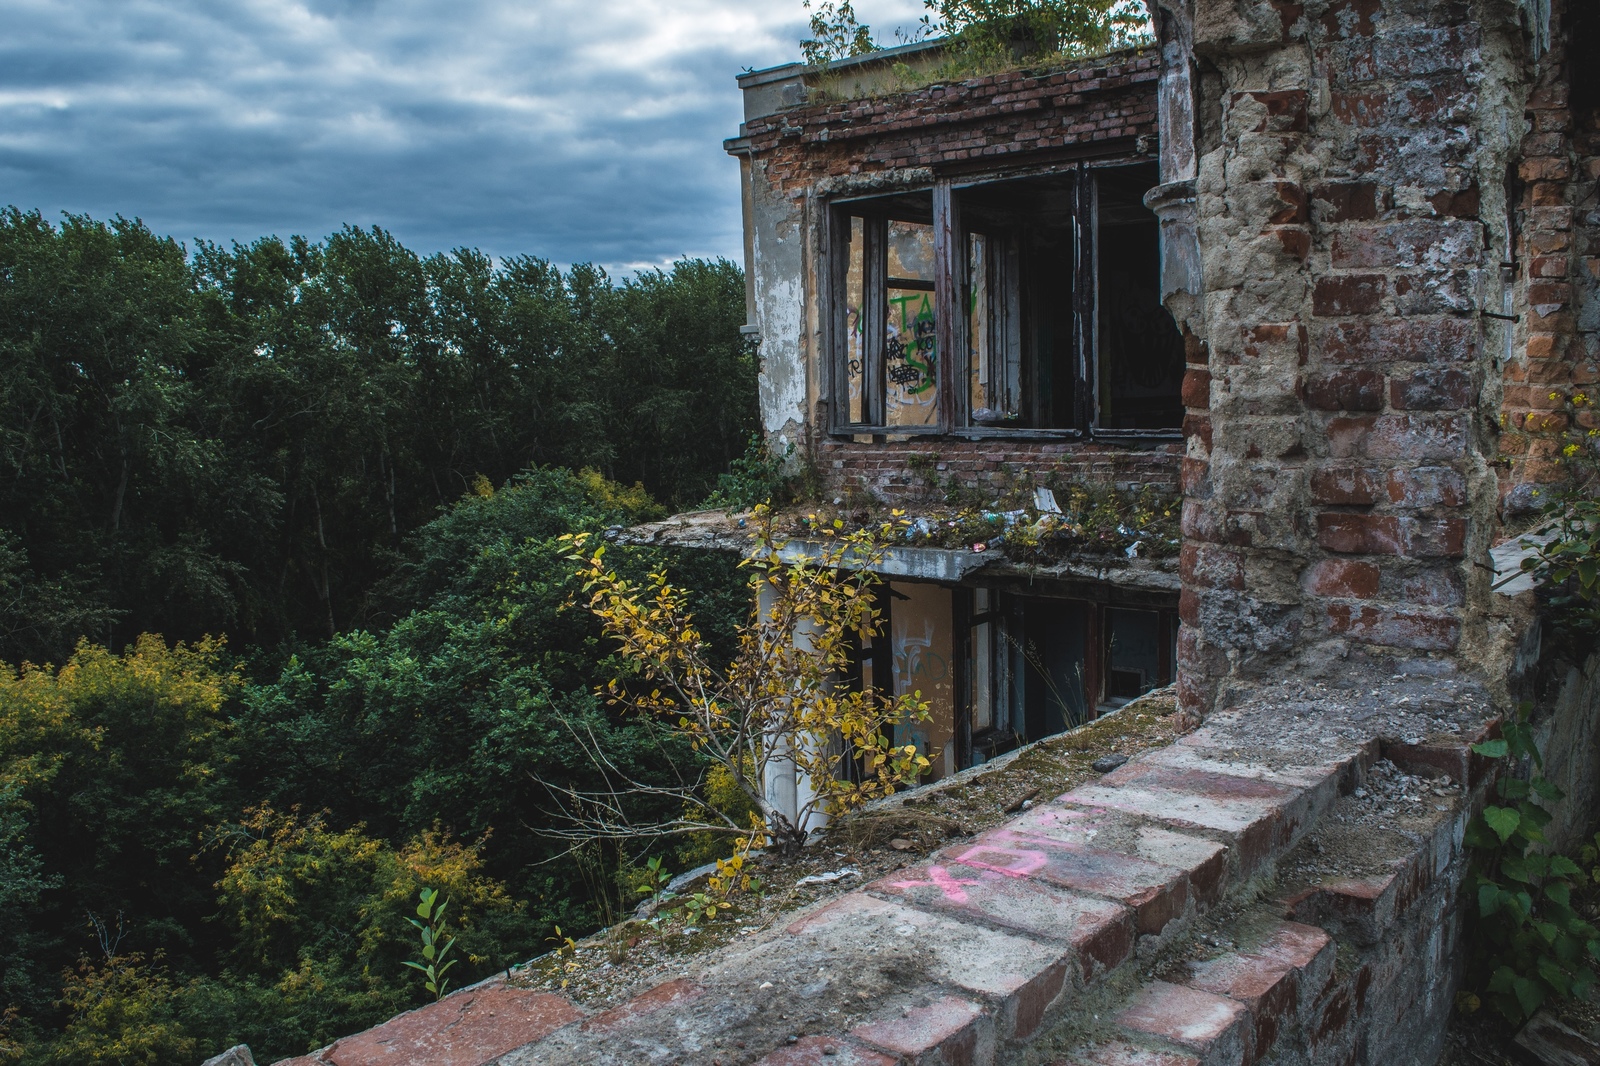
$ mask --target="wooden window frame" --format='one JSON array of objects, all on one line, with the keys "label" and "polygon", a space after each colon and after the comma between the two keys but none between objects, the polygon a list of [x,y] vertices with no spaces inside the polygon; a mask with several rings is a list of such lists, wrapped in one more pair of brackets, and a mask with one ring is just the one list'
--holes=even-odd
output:
[{"label": "wooden window frame", "polygon": [[[1038,173],[1072,176],[1074,280],[1074,425],[1050,428],[973,425],[971,421],[967,358],[953,359],[950,353],[967,351],[970,328],[965,296],[969,291],[967,246],[971,232],[961,222],[958,192],[1030,175],[988,174],[980,178],[936,179],[930,186],[903,191],[931,194],[934,244],[934,301],[938,358],[936,370],[937,417],[934,425],[886,425],[885,416],[886,227],[892,213],[871,208],[875,196],[846,197],[828,203],[823,237],[824,281],[820,304],[828,327],[824,329],[829,434],[841,437],[948,437],[957,439],[1164,441],[1182,440],[1181,429],[1112,429],[1099,426],[1099,171],[1126,167],[1130,160],[1116,159],[1049,168]],[[850,421],[847,327],[844,302],[849,264],[845,251],[852,216],[864,219],[862,422]]]}]

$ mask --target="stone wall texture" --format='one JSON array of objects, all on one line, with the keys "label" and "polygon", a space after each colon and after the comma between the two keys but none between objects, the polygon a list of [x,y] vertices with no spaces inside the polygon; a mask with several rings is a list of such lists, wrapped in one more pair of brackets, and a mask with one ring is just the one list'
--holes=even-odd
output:
[{"label": "stone wall texture", "polygon": [[1180,642],[1181,699],[1202,714],[1290,661],[1315,662],[1371,645],[1418,658],[1461,655],[1494,673],[1509,653],[1483,557],[1501,533],[1505,510],[1527,512],[1536,485],[1556,480],[1565,393],[1595,380],[1595,335],[1573,275],[1595,276],[1593,121],[1577,131],[1567,99],[1559,4],[1552,33],[1558,48],[1536,59],[1511,4],[1389,0],[1240,3],[1198,0],[1193,29],[1201,110],[1197,202],[1204,294],[1186,310],[1186,326],[1204,342],[1205,363],[1191,367],[1184,534],[1200,564],[1187,571]]}]

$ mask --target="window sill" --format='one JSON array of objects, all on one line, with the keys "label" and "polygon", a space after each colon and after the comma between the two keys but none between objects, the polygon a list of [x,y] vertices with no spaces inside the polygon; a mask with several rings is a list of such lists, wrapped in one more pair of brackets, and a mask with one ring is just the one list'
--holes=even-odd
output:
[{"label": "window sill", "polygon": [[973,426],[947,430],[936,427],[857,426],[844,425],[832,428],[829,435],[837,440],[848,440],[863,436],[884,436],[957,439],[964,440],[1037,440],[1066,442],[1135,443],[1176,443],[1185,439],[1182,429],[1094,429],[1087,434],[1077,429],[1010,428],[995,426]]}]

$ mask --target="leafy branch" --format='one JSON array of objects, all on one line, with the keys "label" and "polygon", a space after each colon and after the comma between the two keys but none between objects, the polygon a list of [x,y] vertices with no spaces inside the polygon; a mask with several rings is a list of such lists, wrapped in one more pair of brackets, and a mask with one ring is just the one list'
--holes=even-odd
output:
[{"label": "leafy branch", "polygon": [[[1542,775],[1542,758],[1527,720],[1532,706],[1524,702],[1502,728],[1502,737],[1473,745],[1473,753],[1506,762],[1493,789],[1493,801],[1468,825],[1465,841],[1478,854],[1473,882],[1476,895],[1479,962],[1487,977],[1481,984],[1489,1004],[1515,1025],[1529,1017],[1549,998],[1582,996],[1595,982],[1594,966],[1600,962],[1600,932],[1581,918],[1572,905],[1573,880],[1583,872],[1570,858],[1541,850],[1546,842],[1543,829],[1553,817],[1541,803],[1553,803],[1564,797],[1560,789]],[[1511,772],[1525,760],[1530,772],[1524,779]]]},{"label": "leafy branch", "polygon": [[455,943],[455,938],[447,935],[443,917],[449,901],[435,905],[439,894],[437,889],[425,888],[418,893],[420,901],[416,909],[417,917],[406,920],[420,932],[421,950],[421,961],[405,960],[403,964],[422,973],[426,990],[433,994],[436,1002],[445,996],[449,984],[444,975],[458,960],[445,960]]}]

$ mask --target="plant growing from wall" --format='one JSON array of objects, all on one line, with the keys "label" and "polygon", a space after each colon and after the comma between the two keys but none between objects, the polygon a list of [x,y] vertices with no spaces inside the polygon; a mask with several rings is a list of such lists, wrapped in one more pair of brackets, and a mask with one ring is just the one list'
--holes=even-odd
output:
[{"label": "plant growing from wall", "polygon": [[1059,55],[1070,58],[1101,54],[1151,41],[1144,4],[1127,0],[924,0],[939,30],[954,37],[954,49],[967,64],[980,68],[1008,65],[1017,61]]},{"label": "plant growing from wall", "polygon": [[[1534,553],[1523,560],[1521,567],[1552,588],[1551,604],[1576,628],[1592,635],[1600,631],[1600,426],[1596,426],[1596,400],[1583,392],[1576,392],[1563,400],[1566,419],[1561,461],[1567,475],[1563,484],[1542,490],[1546,498],[1544,523],[1534,531],[1539,540],[1524,541]],[[1551,400],[1562,400],[1561,393],[1551,392]]]},{"label": "plant growing from wall", "polygon": [[[871,571],[893,529],[844,531],[842,521],[815,528],[807,552],[791,552],[775,538],[770,511],[758,506],[753,517],[756,547],[744,561],[756,606],[737,634],[737,652],[728,665],[715,664],[690,609],[689,594],[658,568],[642,583],[627,580],[607,565],[604,547],[585,534],[569,538],[580,580],[606,636],[615,641],[632,676],[612,681],[603,692],[610,703],[657,722],[727,774],[755,809],[754,826],[711,804],[693,784],[672,791],[627,780],[603,794],[550,786],[564,801],[575,838],[683,834],[713,830],[741,839],[745,852],[761,834],[786,851],[801,845],[820,814],[836,815],[915,781],[929,770],[929,754],[892,740],[896,726],[928,720],[928,706],[919,693],[891,696],[875,688],[852,690],[835,683],[849,669],[858,634],[876,632],[881,622],[875,594],[879,579]],[[658,795],[670,792],[683,802],[683,816],[645,826],[629,825],[623,796],[641,790]],[[769,798],[767,784],[788,772],[804,776],[812,790],[787,812]]]},{"label": "plant growing from wall", "polygon": [[728,472],[718,476],[717,488],[706,501],[706,507],[742,511],[763,503],[770,504],[782,502],[790,497],[795,488],[794,480],[784,472],[794,453],[795,447],[792,443],[780,457],[769,450],[760,434],[753,434],[743,455],[731,461]]},{"label": "plant growing from wall", "polygon": [[[1482,997],[1512,1024],[1520,1024],[1551,997],[1582,996],[1595,982],[1594,967],[1600,963],[1600,933],[1573,909],[1572,894],[1583,871],[1569,858],[1540,850],[1551,815],[1538,801],[1555,802],[1562,798],[1561,790],[1542,775],[1542,759],[1528,721],[1531,704],[1523,703],[1503,725],[1501,738],[1472,745],[1475,754],[1504,762],[1492,793],[1493,801],[1467,826],[1466,844],[1476,852],[1474,878],[1478,939],[1476,950]],[[1513,774],[1518,765],[1528,766],[1526,779]]]},{"label": "plant growing from wall", "polygon": [[448,902],[438,903],[439,890],[424,887],[419,893],[419,902],[416,908],[416,917],[406,919],[418,931],[420,939],[420,960],[407,960],[402,964],[422,973],[426,990],[434,995],[435,1001],[442,1000],[450,985],[445,975],[455,964],[456,960],[447,958],[455,944],[455,939],[448,935],[444,917]]},{"label": "plant growing from wall", "polygon": [[841,0],[837,5],[830,0],[819,0],[814,9],[811,0],[805,0],[803,5],[810,13],[809,26],[812,37],[800,41],[802,55],[808,65],[824,68],[836,61],[876,51],[878,47],[873,40],[869,26],[860,24],[849,0]]}]

